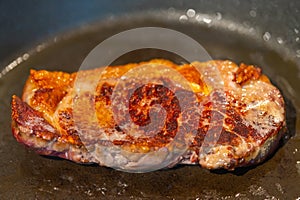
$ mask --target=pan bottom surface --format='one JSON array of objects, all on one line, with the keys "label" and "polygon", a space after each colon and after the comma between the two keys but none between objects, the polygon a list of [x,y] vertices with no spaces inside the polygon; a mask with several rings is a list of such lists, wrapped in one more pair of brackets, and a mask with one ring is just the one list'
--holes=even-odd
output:
[{"label": "pan bottom surface", "polygon": [[[58,198],[63,199],[96,199],[100,198],[111,199],[121,198],[144,199],[159,199],[163,197],[167,199],[284,199],[297,198],[300,194],[299,190],[300,180],[300,131],[299,114],[296,110],[300,108],[299,100],[300,98],[299,79],[297,72],[297,63],[291,58],[287,57],[288,53],[278,51],[278,45],[268,44],[264,35],[253,35],[245,29],[239,29],[238,24],[234,30],[226,21],[197,22],[197,20],[184,20],[175,14],[171,17],[163,17],[162,14],[148,15],[127,16],[89,25],[84,28],[60,35],[40,45],[27,54],[22,55],[23,61],[10,71],[0,78],[0,125],[0,181],[0,195],[1,199],[23,198],[30,199]],[[99,43],[110,36],[125,30],[145,26],[164,27],[179,31],[188,35],[200,43],[214,59],[229,59],[239,63],[255,64],[262,67],[263,71],[282,92],[286,101],[287,119],[289,132],[279,148],[267,161],[254,167],[238,169],[232,172],[219,170],[215,171],[209,171],[197,166],[178,166],[174,168],[141,174],[132,174],[94,165],[80,165],[66,160],[41,156],[17,143],[11,134],[10,121],[10,101],[13,94],[21,95],[24,84],[31,68],[72,72],[77,71],[86,55]],[[140,61],[158,57],[157,51],[146,52],[141,51],[121,57],[114,62],[114,64],[121,64]],[[160,57],[171,58],[169,54],[159,53]]]}]

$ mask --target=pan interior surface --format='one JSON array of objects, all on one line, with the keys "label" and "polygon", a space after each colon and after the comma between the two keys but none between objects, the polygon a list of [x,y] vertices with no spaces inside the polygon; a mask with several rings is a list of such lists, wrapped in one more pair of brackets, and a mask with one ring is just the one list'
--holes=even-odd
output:
[{"label": "pan interior surface", "polygon": [[[255,31],[224,21],[218,15],[209,18],[190,19],[174,13],[166,17],[160,14],[127,16],[93,24],[77,31],[73,30],[69,33],[57,37],[35,48],[29,53],[22,56],[23,61],[0,78],[0,121],[1,125],[0,144],[0,194],[2,198],[8,199],[15,198],[36,199],[53,198],[58,197],[62,199],[72,197],[80,199],[88,198],[93,199],[101,198],[114,199],[119,197],[128,198],[142,198],[158,199],[162,196],[171,199],[232,199],[236,198],[245,199],[253,198],[266,199],[294,199],[300,196],[299,188],[300,182],[300,136],[299,107],[300,93],[298,67],[295,57],[286,50],[279,51],[281,44],[270,44],[266,35],[255,35]],[[173,29],[188,35],[200,43],[214,59],[230,59],[237,63],[243,62],[249,64],[254,64],[261,67],[271,80],[282,92],[286,101],[287,121],[289,130],[280,147],[268,160],[258,166],[238,169],[232,172],[228,172],[220,170],[214,171],[205,170],[197,166],[180,166],[170,169],[141,174],[130,174],[95,165],[81,165],[61,159],[40,156],[18,144],[12,136],[10,125],[10,101],[13,94],[20,96],[30,69],[41,69],[74,72],[78,70],[85,56],[98,44],[107,38],[124,30],[146,26],[161,27]],[[114,64],[121,64],[140,61],[158,57],[173,59],[172,55],[160,52],[159,57],[156,51],[149,51],[145,53],[140,51],[118,58]]]}]

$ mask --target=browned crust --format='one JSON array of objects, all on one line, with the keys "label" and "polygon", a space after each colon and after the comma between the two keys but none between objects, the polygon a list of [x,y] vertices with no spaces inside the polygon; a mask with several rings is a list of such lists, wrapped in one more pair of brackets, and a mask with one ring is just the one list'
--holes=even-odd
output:
[{"label": "browned crust", "polygon": [[13,122],[27,130],[29,130],[29,134],[41,138],[45,140],[52,140],[59,137],[58,133],[54,131],[56,130],[43,118],[43,114],[33,109],[27,104],[21,100],[21,99],[14,95],[12,98],[12,104],[11,102],[12,110],[12,118]]},{"label": "browned crust", "polygon": [[63,72],[51,72],[44,70],[37,71],[35,70],[30,70],[30,75],[25,85],[23,94],[22,99],[25,100],[28,95],[34,90],[35,91],[29,103],[39,111],[42,112],[46,112],[52,114],[55,110],[58,104],[67,93],[68,88],[72,87],[74,79],[77,74],[71,74]]},{"label": "browned crust", "polygon": [[269,79],[264,75],[263,76],[261,68],[257,67],[256,67],[253,65],[247,65],[243,63],[241,63],[236,73],[235,74],[233,81],[237,83],[238,84],[242,85],[247,83],[248,81],[252,80],[256,80],[260,79],[262,81],[269,83]]},{"label": "browned crust", "polygon": [[[82,146],[81,142],[77,135],[71,135],[73,134],[66,135],[62,135],[48,122],[43,118],[43,114],[33,109],[27,104],[21,100],[21,99],[14,95],[12,98],[12,126],[15,130],[18,129],[24,134],[25,134],[29,137],[39,138],[41,142],[55,142],[63,144],[68,144]],[[18,131],[14,131],[13,133],[15,137],[18,141],[22,139],[21,138]],[[27,146],[33,146],[37,144],[27,144]],[[23,140],[19,142],[25,143],[26,141]]]},{"label": "browned crust", "polygon": [[15,94],[12,98],[12,132],[17,141],[34,150],[39,154],[44,155],[55,156],[81,163],[87,163],[92,162],[92,158],[90,158],[85,148],[80,141],[76,144],[72,141],[77,140],[71,134],[67,139],[62,137],[56,129],[52,126],[43,118],[42,113],[36,111],[29,106],[19,98]]}]

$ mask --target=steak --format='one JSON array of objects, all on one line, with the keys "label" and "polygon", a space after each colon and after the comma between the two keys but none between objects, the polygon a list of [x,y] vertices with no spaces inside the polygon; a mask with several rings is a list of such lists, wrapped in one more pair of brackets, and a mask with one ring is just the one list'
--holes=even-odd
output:
[{"label": "steak", "polygon": [[241,64],[239,66],[230,61],[222,61],[214,60],[206,62],[195,62],[188,64],[177,65],[167,60],[155,59],[147,62],[128,64],[121,66],[111,66],[81,71],[74,73],[40,70],[31,70],[23,91],[22,99],[16,96],[12,96],[12,132],[17,141],[34,150],[39,154],[59,157],[79,163],[93,163],[131,172],[142,172],[154,170],[165,167],[171,167],[177,164],[199,164],[204,168],[233,170],[238,167],[248,166],[260,163],[266,159],[277,147],[281,138],[285,132],[285,118],[284,101],[280,92],[261,71],[261,69],[252,65]]}]

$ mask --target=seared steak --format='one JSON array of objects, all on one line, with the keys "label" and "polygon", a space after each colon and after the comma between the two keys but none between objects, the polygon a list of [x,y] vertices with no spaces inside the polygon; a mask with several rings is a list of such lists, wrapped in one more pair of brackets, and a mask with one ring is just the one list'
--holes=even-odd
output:
[{"label": "seared steak", "polygon": [[[176,146],[168,147],[165,152],[165,159],[172,154],[169,165],[180,164],[199,164],[206,169],[214,169],[223,168],[232,170],[238,167],[252,165],[262,162],[276,147],[284,132],[285,120],[284,100],[278,89],[272,85],[267,77],[261,73],[261,69],[255,66],[242,64],[238,66],[230,61],[211,61],[202,63],[196,62],[189,64],[177,65],[169,61],[156,59],[148,62],[81,71],[76,73],[55,72],[31,70],[29,77],[24,88],[22,99],[12,96],[12,128],[14,137],[21,143],[43,155],[57,156],[80,163],[95,163],[117,168],[130,171],[140,171],[137,166],[145,166],[154,162],[153,157],[147,157],[151,152],[155,152],[173,142]],[[153,65],[151,72],[144,71],[151,80],[151,83],[142,83],[138,77],[133,78],[125,75],[141,65],[150,69]],[[182,76],[162,77],[157,66],[164,66],[169,67],[163,73],[175,71]],[[143,154],[133,159],[132,154]],[[116,146],[118,150],[110,153]],[[183,79],[187,81],[187,86],[183,83]],[[89,87],[96,82],[96,87]],[[180,145],[188,145],[182,149]],[[171,151],[179,151],[178,155]],[[183,84],[174,84],[178,82]]]}]

